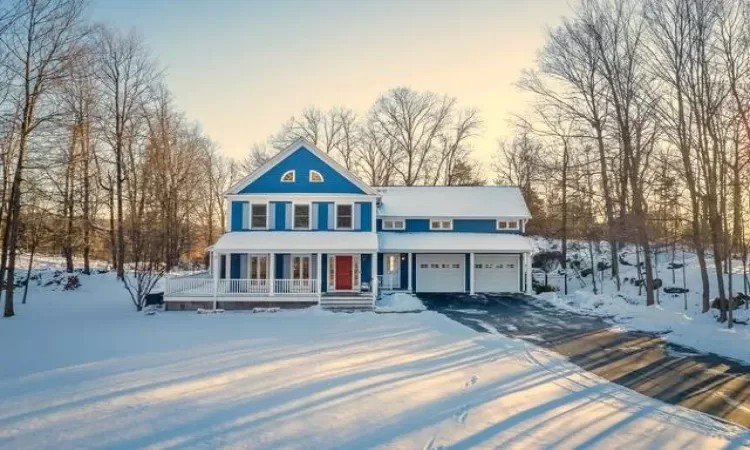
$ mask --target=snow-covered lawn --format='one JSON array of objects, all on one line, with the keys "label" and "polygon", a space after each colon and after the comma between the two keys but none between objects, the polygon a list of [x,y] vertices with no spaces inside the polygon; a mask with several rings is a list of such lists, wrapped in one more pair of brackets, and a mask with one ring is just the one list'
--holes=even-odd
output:
[{"label": "snow-covered lawn", "polygon": [[[684,284],[689,290],[687,295],[659,293],[659,304],[651,307],[645,306],[645,293],[639,294],[639,288],[629,283],[623,284],[621,291],[617,293],[615,283],[608,278],[596,281],[600,295],[594,295],[590,276],[585,277],[586,286],[582,288],[578,280],[569,280],[569,295],[546,293],[538,297],[554,305],[571,311],[608,318],[614,324],[624,329],[665,333],[664,338],[668,341],[700,351],[718,354],[750,364],[750,325],[739,323],[731,330],[727,329],[727,324],[717,323],[718,310],[713,309],[708,313],[702,313],[701,282],[697,259],[693,254],[686,253]],[[683,269],[674,270],[674,274],[667,267],[671,259],[671,254],[662,254],[657,265],[657,277],[662,279],[665,287],[683,287]],[[735,261],[732,279],[735,292],[742,292],[743,284],[740,261]],[[534,245],[537,250],[546,250],[554,246],[559,250],[559,242],[534,237]],[[578,250],[571,249],[570,253],[581,258],[588,268],[588,244],[574,243],[580,246]],[[743,305],[734,311],[736,320],[750,322],[750,310]],[[632,279],[638,275],[635,267],[622,265],[621,270],[622,277]],[[709,260],[711,299],[719,294],[715,290],[714,265]],[[609,254],[605,244],[602,254],[596,255],[595,260],[609,260]],[[635,263],[635,254],[626,254],[626,260]],[[676,262],[682,263],[682,254],[678,249]],[[730,276],[725,274],[725,284]]]},{"label": "snow-covered lawn", "polygon": [[202,315],[173,312],[148,316],[134,311],[121,287],[108,276],[82,277],[83,287],[77,292],[53,292],[33,286],[28,305],[18,307],[18,317],[0,320],[0,335],[5,343],[0,368],[0,447],[7,448],[320,448],[494,448],[587,447],[602,448],[734,448],[750,444],[748,431],[713,420],[703,414],[662,403],[603,380],[534,345],[499,335],[479,334],[431,311],[417,314],[332,313],[316,310]]}]

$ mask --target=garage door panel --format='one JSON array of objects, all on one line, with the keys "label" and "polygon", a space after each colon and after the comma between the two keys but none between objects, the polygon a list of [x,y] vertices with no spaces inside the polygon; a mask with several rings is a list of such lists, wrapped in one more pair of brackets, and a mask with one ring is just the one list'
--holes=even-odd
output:
[{"label": "garage door panel", "polygon": [[422,254],[416,256],[416,288],[417,292],[443,292],[447,293],[456,292],[465,292],[465,258],[463,254]]},{"label": "garage door panel", "polygon": [[520,284],[520,255],[488,254],[483,255],[475,255],[475,266],[474,271],[476,279],[475,284],[475,292],[518,292]]}]

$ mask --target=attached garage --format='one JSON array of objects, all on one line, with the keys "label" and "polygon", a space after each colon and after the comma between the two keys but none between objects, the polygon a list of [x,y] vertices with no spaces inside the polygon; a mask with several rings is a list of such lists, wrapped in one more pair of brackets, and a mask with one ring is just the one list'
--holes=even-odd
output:
[{"label": "attached garage", "polygon": [[416,257],[416,292],[427,292],[446,293],[465,292],[465,258],[464,254],[418,254]]},{"label": "attached garage", "polygon": [[499,254],[476,254],[474,263],[475,283],[475,291],[484,293],[503,292],[517,292],[521,291],[520,284],[520,272],[521,264],[519,255]]}]

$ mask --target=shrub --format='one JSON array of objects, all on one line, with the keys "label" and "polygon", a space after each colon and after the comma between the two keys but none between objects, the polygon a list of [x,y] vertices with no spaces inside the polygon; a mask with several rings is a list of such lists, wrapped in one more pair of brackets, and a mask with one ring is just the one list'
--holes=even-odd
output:
[{"label": "shrub", "polygon": [[534,289],[536,294],[539,294],[547,292],[557,292],[558,288],[554,286],[548,285],[538,285],[534,287]]}]

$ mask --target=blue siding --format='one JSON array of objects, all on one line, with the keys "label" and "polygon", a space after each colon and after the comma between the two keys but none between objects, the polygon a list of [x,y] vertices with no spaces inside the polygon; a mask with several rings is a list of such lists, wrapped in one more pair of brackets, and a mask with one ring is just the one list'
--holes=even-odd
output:
[{"label": "blue siding", "polygon": [[286,218],[286,202],[272,202],[271,204],[274,209],[275,223],[272,225],[274,230],[285,230]]},{"label": "blue siding", "polygon": [[415,253],[413,254],[412,255],[412,291],[416,291],[417,281],[417,272],[416,253]]},{"label": "blue siding", "polygon": [[[453,230],[441,230],[435,232],[459,232],[482,233],[494,233],[521,234],[521,230],[496,230],[496,221],[493,219],[453,219]],[[430,232],[430,219],[406,219],[405,230],[386,230],[389,232]],[[383,231],[382,226],[382,219],[377,219],[377,231]]]},{"label": "blue siding", "polygon": [[372,203],[368,202],[357,202],[360,206],[360,211],[361,215],[359,220],[360,224],[359,231],[372,231]]},{"label": "blue siding", "polygon": [[227,278],[226,273],[226,258],[221,256],[220,261],[220,279],[225,279]]},{"label": "blue siding", "polygon": [[[241,193],[332,193],[365,194],[361,189],[306,148],[302,147],[289,155],[256,180],[241,190]],[[283,183],[280,180],[282,175],[289,170],[296,170],[296,182]],[[309,178],[309,170],[315,170],[321,173],[324,179],[323,183],[310,183]]]},{"label": "blue siding", "polygon": [[471,276],[470,259],[470,254],[466,252],[465,257],[465,281],[464,292],[470,292],[471,279],[470,274]]},{"label": "blue siding", "polygon": [[370,283],[371,279],[372,259],[370,254],[362,254],[361,257],[360,271],[361,273],[361,283]]},{"label": "blue siding", "polygon": [[274,277],[277,279],[284,279],[283,275],[284,267],[283,254],[275,254],[275,258]]},{"label": "blue siding", "polygon": [[242,223],[243,203],[246,202],[238,201],[231,201],[231,231],[242,231]]},{"label": "blue siding", "polygon": [[231,279],[239,279],[241,276],[241,263],[240,259],[241,255],[239,254],[230,254],[231,262]]},{"label": "blue siding", "polygon": [[328,210],[331,203],[325,202],[315,202],[318,206],[318,215],[317,219],[318,221],[318,225],[317,230],[328,230]]},{"label": "blue siding", "polygon": [[328,254],[323,253],[321,256],[321,279],[320,281],[321,285],[320,287],[322,292],[327,292],[328,269],[327,265],[328,259]]},{"label": "blue siding", "polygon": [[400,256],[401,261],[400,262],[400,284],[401,289],[407,289],[408,285],[408,253],[401,253]]}]

